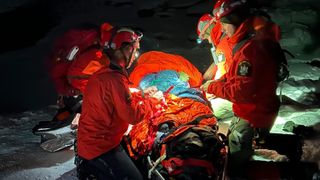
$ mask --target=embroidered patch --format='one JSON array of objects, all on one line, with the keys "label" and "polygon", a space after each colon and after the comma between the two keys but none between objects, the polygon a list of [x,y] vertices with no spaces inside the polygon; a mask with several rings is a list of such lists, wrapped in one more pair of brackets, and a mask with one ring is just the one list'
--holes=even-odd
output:
[{"label": "embroidered patch", "polygon": [[251,76],[252,72],[252,65],[247,61],[243,61],[238,64],[237,73],[238,76],[247,76],[247,77]]}]

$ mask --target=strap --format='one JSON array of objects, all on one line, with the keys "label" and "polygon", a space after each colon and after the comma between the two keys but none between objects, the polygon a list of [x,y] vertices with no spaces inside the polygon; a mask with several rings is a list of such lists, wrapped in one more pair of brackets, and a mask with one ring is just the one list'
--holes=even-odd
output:
[{"label": "strap", "polygon": [[289,50],[285,49],[282,48],[282,51],[287,54],[292,58],[296,58],[295,57]]},{"label": "strap", "polygon": [[232,50],[232,55],[234,56],[237,51],[242,47],[243,47],[244,44],[245,46],[246,42],[247,42],[255,35],[253,34],[249,34],[247,35],[241,40],[236,44]]}]

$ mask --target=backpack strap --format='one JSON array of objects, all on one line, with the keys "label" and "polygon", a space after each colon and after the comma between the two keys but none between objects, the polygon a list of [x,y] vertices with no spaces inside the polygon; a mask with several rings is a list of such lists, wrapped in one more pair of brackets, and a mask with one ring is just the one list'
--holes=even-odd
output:
[{"label": "backpack strap", "polygon": [[254,35],[255,34],[250,34],[252,33],[248,34],[234,46],[232,50],[232,56],[234,56],[236,52],[248,42]]}]

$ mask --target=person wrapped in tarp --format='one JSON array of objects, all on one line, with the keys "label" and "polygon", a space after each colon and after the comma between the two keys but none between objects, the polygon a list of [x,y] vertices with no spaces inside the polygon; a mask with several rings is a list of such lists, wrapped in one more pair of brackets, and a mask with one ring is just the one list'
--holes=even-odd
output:
[{"label": "person wrapped in tarp", "polygon": [[[132,83],[132,88],[141,91],[151,87],[155,87],[152,96],[162,99],[156,102],[156,107],[151,118],[145,119],[128,130],[124,138],[129,155],[134,159],[146,162],[143,166],[148,170],[148,178],[191,178],[211,179],[220,175],[222,171],[225,157],[225,149],[224,144],[217,132],[218,129],[217,120],[214,115],[210,104],[205,95],[198,87],[202,82],[202,75],[195,66],[182,56],[155,51],[151,51],[141,55],[137,62],[136,66],[130,74],[129,78]],[[176,164],[174,167],[172,163]]]}]

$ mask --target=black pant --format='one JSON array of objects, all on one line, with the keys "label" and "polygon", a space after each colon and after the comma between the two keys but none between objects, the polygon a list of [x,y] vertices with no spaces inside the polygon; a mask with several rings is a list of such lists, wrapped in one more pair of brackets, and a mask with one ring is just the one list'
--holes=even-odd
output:
[{"label": "black pant", "polygon": [[98,157],[91,160],[86,160],[80,157],[79,158],[79,162],[77,167],[78,179],[87,179],[110,180],[120,180],[124,179],[129,180],[143,180],[142,175],[121,146],[118,146],[110,151],[101,155]]}]

